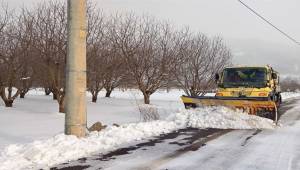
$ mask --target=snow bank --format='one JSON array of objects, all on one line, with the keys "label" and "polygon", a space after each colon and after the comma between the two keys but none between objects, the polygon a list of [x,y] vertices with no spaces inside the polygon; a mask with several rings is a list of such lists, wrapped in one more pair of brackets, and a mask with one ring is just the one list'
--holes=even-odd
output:
[{"label": "snow bank", "polygon": [[33,143],[21,145],[9,145],[1,154],[0,161],[1,163],[0,168],[1,170],[16,169],[32,169],[47,168],[56,164],[62,163],[70,160],[74,160],[79,158],[88,156],[95,153],[105,153],[116,149],[122,145],[135,141],[170,132],[183,128],[189,127],[200,128],[205,128],[240,129],[267,128],[274,128],[275,126],[271,120],[266,119],[246,114],[239,111],[233,111],[227,108],[221,107],[213,107],[209,108],[201,108],[194,110],[182,110],[163,121],[157,121],[137,123],[126,124],[119,127],[111,126],[100,132],[94,132],[89,134],[87,138],[78,139],[74,136],[68,136],[61,134],[53,137],[47,140],[34,141]]},{"label": "snow bank", "polygon": [[90,133],[88,137],[80,139],[74,136],[68,136],[61,134],[47,140],[39,141],[24,145],[10,145],[6,147],[0,158],[1,163],[0,168],[1,170],[22,169],[30,169],[49,168],[50,166],[90,155],[97,152],[104,153],[115,149],[122,144],[161,134],[170,132],[179,128],[174,122],[155,121],[153,122],[148,122],[123,125],[119,127],[112,126],[100,132],[96,132]]},{"label": "snow bank", "polygon": [[282,93],[281,93],[283,101],[284,100],[286,100],[291,98],[300,97],[300,92],[284,92]]},{"label": "snow bank", "polygon": [[192,110],[182,110],[178,113],[170,116],[168,119],[177,123],[178,124],[183,124],[182,126],[198,128],[208,128],[231,129],[274,129],[275,125],[272,120],[260,117],[253,115],[249,115],[239,110],[234,111],[228,108],[224,107],[208,107],[204,108],[199,108]]}]

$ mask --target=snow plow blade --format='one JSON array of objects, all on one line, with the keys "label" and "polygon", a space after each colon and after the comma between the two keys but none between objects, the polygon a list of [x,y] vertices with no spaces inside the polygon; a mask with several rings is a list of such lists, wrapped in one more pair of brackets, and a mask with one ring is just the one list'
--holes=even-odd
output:
[{"label": "snow plow blade", "polygon": [[227,107],[233,109],[240,109],[252,115],[256,115],[274,120],[276,123],[278,118],[277,107],[276,103],[268,98],[269,97],[205,97],[207,96],[196,97],[182,96],[181,98],[184,104],[186,109],[199,107],[214,106],[222,106]]}]

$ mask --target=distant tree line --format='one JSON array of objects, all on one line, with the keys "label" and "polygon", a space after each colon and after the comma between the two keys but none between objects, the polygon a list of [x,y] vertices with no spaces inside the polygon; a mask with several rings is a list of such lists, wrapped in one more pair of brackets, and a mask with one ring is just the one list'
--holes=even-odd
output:
[{"label": "distant tree line", "polygon": [[[133,14],[118,14],[106,16],[93,4],[89,2],[87,12],[88,19],[87,38],[87,91],[92,94],[92,101],[96,103],[98,94],[101,90],[106,89],[106,97],[110,97],[110,95],[115,88],[138,88],[144,96],[144,103],[149,104],[151,95],[161,88],[182,88],[188,96],[204,95],[206,91],[214,88],[214,75],[231,63],[231,52],[220,37],[209,37],[201,33],[194,34],[188,28],[177,30],[168,22],[158,20],[149,16],[139,17]],[[53,99],[57,100],[60,112],[64,112],[65,94],[65,69],[67,50],[67,11],[66,4],[60,1],[51,1],[37,5],[31,9],[24,8],[16,13],[2,4],[0,17],[0,95],[6,107],[12,107],[14,101],[19,95],[22,99],[31,88],[44,87],[46,95],[53,94]]]},{"label": "distant tree line", "polygon": [[290,77],[285,77],[287,78],[282,79],[281,84],[281,90],[287,92],[293,92],[300,91],[300,81],[294,78]]}]

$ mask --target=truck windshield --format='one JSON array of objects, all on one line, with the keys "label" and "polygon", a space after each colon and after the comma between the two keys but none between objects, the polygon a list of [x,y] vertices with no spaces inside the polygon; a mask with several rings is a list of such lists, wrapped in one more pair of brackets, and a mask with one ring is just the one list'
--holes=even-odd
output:
[{"label": "truck windshield", "polygon": [[267,72],[265,68],[228,68],[224,70],[223,77],[223,85],[225,88],[234,87],[254,87],[261,88],[266,86],[267,78]]}]

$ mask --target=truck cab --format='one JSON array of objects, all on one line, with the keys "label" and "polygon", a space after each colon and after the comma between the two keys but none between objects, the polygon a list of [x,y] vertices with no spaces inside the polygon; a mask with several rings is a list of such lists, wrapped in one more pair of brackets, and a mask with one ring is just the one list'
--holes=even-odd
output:
[{"label": "truck cab", "polygon": [[281,102],[281,98],[280,91],[281,93],[279,82],[279,76],[277,72],[273,70],[273,68],[269,66],[258,67],[254,66],[248,66],[246,67],[229,67],[224,69],[220,75],[216,73],[216,80],[218,87],[216,94],[216,97],[223,97],[246,98],[270,98],[270,100],[275,101],[278,106]]}]

